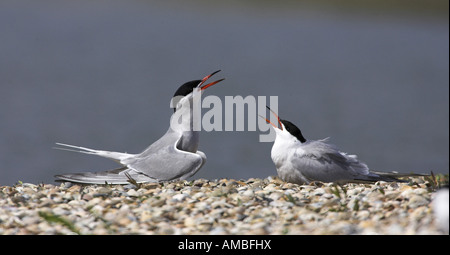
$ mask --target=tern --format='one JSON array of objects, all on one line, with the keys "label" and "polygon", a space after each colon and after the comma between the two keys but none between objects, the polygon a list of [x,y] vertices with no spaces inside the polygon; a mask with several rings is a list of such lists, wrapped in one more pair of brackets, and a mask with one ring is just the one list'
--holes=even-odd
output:
[{"label": "tern", "polygon": [[334,145],[327,143],[328,138],[320,140],[307,140],[303,135],[300,129],[290,121],[286,120],[280,119],[276,113],[267,106],[268,109],[274,114],[278,121],[279,127],[266,118],[260,116],[273,126],[276,133],[276,137],[271,152],[271,157],[276,167],[278,175],[283,181],[300,184],[308,184],[312,182],[333,182],[337,183],[356,182],[374,182],[378,181],[397,182],[404,182],[403,180],[397,179],[397,177],[416,176],[424,176],[420,174],[406,174],[370,171],[367,165],[359,160],[356,155],[350,155],[341,151]]},{"label": "tern", "polygon": [[[186,179],[194,175],[206,163],[206,154],[198,150],[199,142],[199,131],[194,131],[193,127],[193,107],[194,93],[200,93],[207,88],[224,80],[220,79],[210,83],[204,84],[208,79],[221,70],[219,70],[205,77],[201,80],[196,80],[185,83],[179,87],[172,98],[171,102],[174,107],[174,112],[171,117],[171,123],[166,133],[159,139],[152,144],[139,154],[133,154],[93,149],[61,143],[55,143],[61,147],[54,148],[57,149],[95,155],[107,158],[115,161],[121,165],[121,167],[113,170],[98,172],[89,172],[55,175],[56,181],[66,181],[75,183],[94,184],[128,184],[131,182],[141,183],[152,182],[157,182]],[[185,118],[181,123],[174,119],[185,113],[188,113],[189,118]],[[178,123],[178,125],[173,125],[173,123]]]}]

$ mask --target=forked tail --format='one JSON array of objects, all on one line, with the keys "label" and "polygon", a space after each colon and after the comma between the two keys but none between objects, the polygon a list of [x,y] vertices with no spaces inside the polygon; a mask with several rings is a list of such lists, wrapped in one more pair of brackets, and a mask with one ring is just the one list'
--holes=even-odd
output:
[{"label": "forked tail", "polygon": [[133,156],[133,154],[124,153],[107,151],[101,150],[96,150],[84,147],[76,146],[67,144],[59,143],[55,143],[58,145],[63,147],[54,147],[54,149],[69,151],[87,154],[95,155],[111,159],[119,163],[123,160],[130,157],[131,156]]}]

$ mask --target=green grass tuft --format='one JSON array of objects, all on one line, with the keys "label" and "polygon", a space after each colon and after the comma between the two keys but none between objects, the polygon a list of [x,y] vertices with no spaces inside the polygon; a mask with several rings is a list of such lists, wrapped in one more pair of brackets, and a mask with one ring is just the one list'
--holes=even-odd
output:
[{"label": "green grass tuft", "polygon": [[81,234],[79,230],[77,229],[73,223],[66,219],[58,215],[51,213],[41,211],[37,213],[39,214],[39,216],[41,217],[45,220],[50,223],[55,223],[60,224],[66,227],[72,231],[73,232],[79,235]]}]

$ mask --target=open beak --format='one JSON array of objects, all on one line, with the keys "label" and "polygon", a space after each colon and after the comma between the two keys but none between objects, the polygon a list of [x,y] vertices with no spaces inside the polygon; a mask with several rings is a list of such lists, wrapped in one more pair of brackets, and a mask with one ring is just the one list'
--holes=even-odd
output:
[{"label": "open beak", "polygon": [[209,75],[203,78],[202,80],[198,86],[201,90],[205,90],[205,89],[218,83],[224,80],[225,79],[220,79],[213,82],[209,83],[205,85],[203,85],[207,80],[215,74],[221,71],[222,70],[217,70],[219,71],[216,71]]},{"label": "open beak", "polygon": [[[272,112],[277,119],[278,123],[280,126],[279,130],[280,129],[283,130],[283,126],[278,115],[272,110],[267,106],[266,105],[267,109],[268,109]],[[278,126],[273,123],[268,119],[261,116],[259,116],[266,120],[266,122],[271,124],[274,128],[278,128]]]}]

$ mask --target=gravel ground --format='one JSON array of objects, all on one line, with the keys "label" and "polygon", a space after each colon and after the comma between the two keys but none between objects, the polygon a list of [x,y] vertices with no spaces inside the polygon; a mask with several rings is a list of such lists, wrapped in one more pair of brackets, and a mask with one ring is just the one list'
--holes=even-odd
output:
[{"label": "gravel ground", "polygon": [[63,183],[59,186],[47,184],[36,184],[21,183],[12,187],[0,186],[0,234],[6,235],[23,234],[211,234],[449,234],[436,227],[431,202],[434,196],[436,184],[429,178],[414,178],[408,183],[394,183],[378,182],[374,184],[348,184],[340,186],[329,183],[319,183],[308,185],[298,185],[284,182],[274,176],[264,179],[233,180],[233,179],[183,181],[145,184],[139,186],[103,185],[91,185],[85,186]]}]

